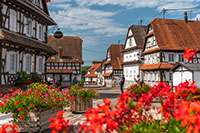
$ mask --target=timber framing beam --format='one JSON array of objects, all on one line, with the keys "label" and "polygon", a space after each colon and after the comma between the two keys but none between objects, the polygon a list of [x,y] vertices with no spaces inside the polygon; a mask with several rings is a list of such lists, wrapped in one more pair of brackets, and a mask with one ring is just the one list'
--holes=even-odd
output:
[{"label": "timber framing beam", "polygon": [[3,17],[2,14],[2,0],[0,0],[0,28],[2,28]]}]

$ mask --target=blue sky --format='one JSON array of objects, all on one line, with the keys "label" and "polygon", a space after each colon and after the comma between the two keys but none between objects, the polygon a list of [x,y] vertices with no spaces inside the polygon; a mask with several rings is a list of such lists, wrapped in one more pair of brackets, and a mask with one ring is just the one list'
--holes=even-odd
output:
[{"label": "blue sky", "polygon": [[[140,23],[140,19],[143,19],[143,25],[147,24],[153,19],[152,16],[157,15],[156,17],[162,17],[162,8],[171,9],[175,9],[195,7],[200,6],[200,0],[52,0],[48,5],[49,11],[51,16],[56,22],[61,29],[64,35],[71,36],[79,36],[83,41],[83,55],[84,65],[91,65],[92,61],[96,60],[100,61],[106,57],[106,52],[109,45],[114,44],[118,44],[118,40],[122,40],[119,42],[124,45],[125,39],[128,28],[132,25],[137,25]],[[184,11],[170,11],[166,13],[166,18],[175,19],[183,19]],[[200,21],[200,8],[192,10],[190,17],[190,10],[188,10],[188,17],[192,19],[199,18]]]}]

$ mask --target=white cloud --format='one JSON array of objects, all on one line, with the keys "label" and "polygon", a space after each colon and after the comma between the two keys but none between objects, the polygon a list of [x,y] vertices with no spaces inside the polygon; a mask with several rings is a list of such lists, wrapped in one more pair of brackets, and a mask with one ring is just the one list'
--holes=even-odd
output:
[{"label": "white cloud", "polygon": [[72,29],[73,31],[88,30],[91,32],[98,34],[115,34],[115,35],[124,33],[120,33],[127,29],[123,28],[119,28],[121,27],[116,23],[115,23],[113,19],[110,18],[115,15],[116,15],[116,12],[109,12],[98,10],[94,10],[84,7],[70,7],[66,10],[61,10],[56,13],[57,12],[50,12],[52,18],[57,22],[60,27],[64,28],[64,27]]},{"label": "white cloud", "polygon": [[75,0],[77,4],[84,6],[101,5],[99,6],[110,5],[117,5],[129,8],[135,8],[148,7],[150,8],[155,7],[159,9],[157,10],[160,10],[164,8],[176,8],[191,7],[196,6],[196,2],[200,2],[200,0]]}]

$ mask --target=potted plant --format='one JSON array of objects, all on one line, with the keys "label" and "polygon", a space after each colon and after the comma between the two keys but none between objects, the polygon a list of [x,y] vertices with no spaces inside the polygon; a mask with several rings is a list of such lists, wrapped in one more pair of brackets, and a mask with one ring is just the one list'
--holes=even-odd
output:
[{"label": "potted plant", "polygon": [[49,124],[48,120],[51,116],[55,116],[57,111],[62,109],[62,107],[68,105],[71,101],[71,96],[66,93],[60,91],[59,89],[50,87],[48,85],[40,83],[33,83],[28,86],[26,91],[16,90],[14,91],[12,90],[13,93],[5,95],[3,99],[0,103],[0,111],[3,113],[12,113],[13,115],[13,123],[16,123],[18,126],[18,130],[21,132],[29,132],[27,131],[36,132],[40,132],[47,129]]},{"label": "potted plant", "polygon": [[74,99],[72,104],[71,105],[71,111],[74,113],[82,113],[86,111],[88,109],[93,107],[93,98],[97,98],[99,96],[97,91],[94,89],[83,88],[80,84],[75,84],[77,85],[74,85],[67,89],[65,89],[66,91],[67,92],[75,98],[72,99]]}]

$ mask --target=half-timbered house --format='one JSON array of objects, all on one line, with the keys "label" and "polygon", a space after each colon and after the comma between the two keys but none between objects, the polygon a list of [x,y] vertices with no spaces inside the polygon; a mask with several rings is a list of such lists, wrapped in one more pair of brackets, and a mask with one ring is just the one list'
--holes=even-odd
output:
[{"label": "half-timbered house", "polygon": [[93,84],[97,85],[100,81],[101,79],[100,78],[101,70],[100,72],[101,66],[102,63],[100,62],[94,61],[93,60],[92,65],[88,70],[88,71],[86,75],[84,75],[85,79],[85,84],[90,84],[88,85]]},{"label": "half-timbered house", "polygon": [[[169,83],[169,84],[173,86],[173,80],[177,80],[178,79],[173,79],[173,75],[172,74],[169,70],[174,67],[174,65],[178,62],[188,62],[182,58],[183,53],[186,48],[194,48],[192,49],[200,48],[200,40],[199,38],[200,34],[199,30],[200,24],[200,22],[196,21],[189,21],[187,20],[187,16],[185,16],[185,20],[164,19],[156,18],[149,23],[148,25],[148,29],[147,33],[143,50],[144,62],[144,63],[140,68],[144,82],[150,85],[153,85],[160,81],[165,81]],[[192,62],[189,63],[197,63],[200,57],[199,53],[196,58],[194,58]]]},{"label": "half-timbered house", "polygon": [[121,53],[124,48],[124,45],[118,44],[113,44],[108,48],[107,52],[106,59],[104,63],[104,75],[103,73],[104,79],[105,84],[104,82],[104,84],[106,87],[119,86],[119,83],[120,77],[123,73],[123,70],[121,65],[122,63],[122,53]]},{"label": "half-timbered house", "polygon": [[52,36],[50,36],[48,37],[49,45],[51,46],[56,50],[58,54],[49,58],[46,65],[47,69],[46,68],[47,77],[52,78],[55,80],[59,80],[61,84],[61,85],[65,87],[70,85],[75,77],[76,77],[79,82],[81,79],[81,65],[83,64],[82,55],[82,40],[80,37],[64,36],[60,39],[57,39]]},{"label": "half-timbered house", "polygon": [[55,25],[55,22],[50,18],[45,0],[0,0],[0,86],[3,87],[14,84],[15,82],[17,72],[26,71],[29,75],[33,72],[37,72],[42,75],[45,75],[45,67],[44,65],[47,58],[52,55],[57,53],[54,49],[47,44],[47,36],[48,25]]},{"label": "half-timbered house", "polygon": [[141,58],[140,60],[142,50],[144,43],[146,32],[146,26],[136,25],[132,25],[128,30],[126,39],[125,46],[124,50],[122,51],[123,53],[123,73],[125,77],[125,87],[129,87],[131,85],[136,84],[134,78],[137,78],[137,75],[140,75],[139,70],[139,68],[142,64]]}]

